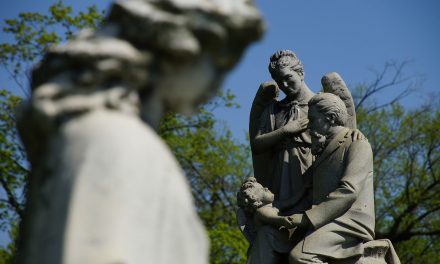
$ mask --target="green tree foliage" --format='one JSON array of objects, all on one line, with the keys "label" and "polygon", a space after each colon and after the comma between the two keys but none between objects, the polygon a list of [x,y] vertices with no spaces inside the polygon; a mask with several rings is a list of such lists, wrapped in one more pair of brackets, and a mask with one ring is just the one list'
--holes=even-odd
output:
[{"label": "green tree foliage", "polygon": [[440,109],[438,105],[427,105],[410,111],[404,109],[400,104],[395,104],[389,108],[369,113],[359,110],[360,127],[368,137],[374,151],[376,206],[376,215],[377,221],[376,234],[377,238],[388,238],[393,241],[404,263],[440,263],[440,245],[439,241],[440,227],[440,136],[438,132],[440,128]]},{"label": "green tree foliage", "polygon": [[26,164],[25,166],[26,157],[23,149],[18,139],[17,132],[15,125],[15,119],[14,110],[21,100],[20,98],[11,94],[4,90],[0,90],[0,162],[0,184],[5,194],[5,199],[0,199],[0,228],[4,230],[5,226],[9,225],[11,222],[15,222],[22,214],[23,210],[23,198],[21,194],[23,193],[23,184],[26,179],[27,173]]},{"label": "green tree foliage", "polygon": [[[13,95],[5,90],[0,90],[0,190],[0,231],[3,232],[9,231],[12,239],[16,236],[16,225],[23,213],[24,197],[24,188],[28,172],[26,162],[26,156],[23,148],[18,139],[18,135],[15,125],[15,116],[14,111],[21,100],[19,97]],[[11,258],[15,248],[11,244],[5,248],[0,248],[0,263],[10,263]]]},{"label": "green tree foliage", "polygon": [[97,10],[96,6],[91,6],[84,12],[74,13],[71,7],[64,5],[62,1],[59,1],[49,7],[48,15],[34,12],[28,12],[20,13],[17,18],[4,20],[5,24],[2,31],[12,37],[12,41],[8,43],[0,43],[0,60],[4,69],[8,71],[10,75],[27,96],[27,88],[29,77],[29,71],[34,63],[38,61],[47,49],[51,46],[59,43],[68,39],[78,30],[87,27],[95,27],[102,19],[102,13]]},{"label": "green tree foliage", "polygon": [[[16,248],[14,243],[9,243],[5,248],[1,247],[0,250],[0,264],[9,264],[14,263],[13,258],[16,252]],[[9,236],[12,238],[16,238],[18,234],[18,223],[11,223],[10,229],[9,232]]]},{"label": "green tree foliage", "polygon": [[[396,102],[411,92],[414,83],[408,83],[414,79],[402,77],[402,71],[405,66],[406,62],[402,63],[387,63],[384,69],[370,85],[362,85],[357,89],[358,99],[357,117],[360,130],[366,135],[372,146],[374,157],[375,195],[376,209],[376,238],[389,238],[394,244],[403,263],[440,263],[440,197],[440,133],[440,106],[438,102],[425,104],[410,110]],[[390,88],[399,88],[400,93],[395,97],[378,103],[379,91]],[[407,88],[401,89],[401,84],[410,84]]]},{"label": "green tree foliage", "polygon": [[248,144],[244,144],[236,142],[227,128],[215,119],[212,113],[215,108],[236,106],[233,102],[233,96],[229,91],[225,94],[220,93],[218,97],[209,103],[198,109],[193,117],[187,117],[172,115],[164,117],[159,133],[169,146],[180,163],[191,185],[197,210],[208,231],[211,242],[211,263],[238,263],[243,262],[248,245],[237,226],[235,218],[236,193],[243,179],[250,175],[251,170]]}]

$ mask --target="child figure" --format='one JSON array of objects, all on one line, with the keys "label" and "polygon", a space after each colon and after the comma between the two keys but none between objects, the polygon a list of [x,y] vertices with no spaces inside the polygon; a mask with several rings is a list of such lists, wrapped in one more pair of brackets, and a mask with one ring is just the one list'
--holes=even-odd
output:
[{"label": "child figure", "polygon": [[249,177],[242,185],[239,192],[237,194],[238,205],[240,209],[237,214],[238,222],[242,231],[251,244],[253,241],[258,228],[264,225],[271,225],[280,228],[284,227],[287,228],[292,228],[292,223],[289,217],[285,216],[279,216],[279,210],[272,205],[274,198],[274,194],[266,188],[256,181],[255,177]]}]

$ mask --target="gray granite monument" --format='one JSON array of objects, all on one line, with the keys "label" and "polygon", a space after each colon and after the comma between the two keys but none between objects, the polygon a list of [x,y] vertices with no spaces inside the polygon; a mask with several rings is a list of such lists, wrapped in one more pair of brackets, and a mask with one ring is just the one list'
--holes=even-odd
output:
[{"label": "gray granite monument", "polygon": [[[238,195],[240,208],[237,215],[240,227],[250,244],[247,264],[282,263],[348,263],[367,264],[400,263],[398,258],[389,240],[374,240],[374,229],[375,225],[373,179],[373,160],[371,148],[366,138],[356,128],[356,116],[352,97],[342,78],[336,73],[326,74],[321,80],[324,93],[313,94],[305,84],[303,66],[294,53],[290,51],[281,51],[274,54],[270,60],[269,70],[275,82],[266,82],[261,85],[252,106],[250,120],[250,135],[256,181],[253,177],[244,183]],[[243,197],[256,202],[250,211],[243,201]],[[284,100],[278,101],[278,89],[282,90],[286,96]],[[271,199],[263,199],[270,190],[275,194]],[[249,192],[251,183],[255,187]]]},{"label": "gray granite monument", "polygon": [[32,74],[32,96],[22,107],[19,114],[19,130],[29,156],[32,168],[28,187],[26,211],[20,230],[17,263],[30,264],[179,263],[208,263],[208,243],[204,228],[195,211],[189,186],[175,158],[155,132],[161,117],[168,112],[190,113],[197,105],[214,95],[225,75],[239,60],[246,47],[261,37],[264,29],[261,16],[250,0],[124,0],[113,3],[106,21],[96,31],[85,30],[66,44],[52,47]]}]

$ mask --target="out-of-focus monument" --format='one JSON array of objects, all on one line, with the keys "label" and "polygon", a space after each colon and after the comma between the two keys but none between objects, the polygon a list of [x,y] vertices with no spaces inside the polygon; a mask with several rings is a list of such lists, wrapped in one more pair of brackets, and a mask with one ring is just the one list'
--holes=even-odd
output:
[{"label": "out-of-focus monument", "polygon": [[193,207],[190,189],[174,157],[155,132],[162,114],[171,111],[190,113],[197,104],[210,98],[219,86],[225,75],[239,60],[245,48],[262,36],[264,26],[260,14],[249,0],[127,0],[114,2],[105,23],[96,31],[86,30],[67,43],[50,49],[32,75],[32,97],[20,108],[19,129],[32,165],[25,216],[21,227],[17,260],[19,264],[82,263],[208,263],[208,244],[204,229]]}]

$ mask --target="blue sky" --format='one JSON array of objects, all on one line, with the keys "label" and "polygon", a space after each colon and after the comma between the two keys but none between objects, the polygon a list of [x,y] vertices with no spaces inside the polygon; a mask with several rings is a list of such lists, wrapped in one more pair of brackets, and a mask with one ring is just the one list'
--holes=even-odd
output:
[{"label": "blue sky", "polygon": [[[236,96],[236,100],[242,107],[238,109],[225,109],[216,111],[217,117],[224,120],[238,140],[244,140],[247,129],[249,112],[253,97],[260,83],[270,79],[267,66],[270,55],[281,49],[290,49],[297,53],[305,68],[305,79],[310,88],[316,92],[320,90],[320,79],[326,72],[335,71],[340,73],[350,88],[360,83],[367,83],[375,79],[374,70],[381,70],[385,63],[392,60],[400,61],[412,60],[403,74],[407,75],[420,74],[425,80],[419,92],[413,94],[402,101],[406,107],[415,107],[425,101],[429,94],[436,92],[439,97],[440,70],[440,0],[425,0],[421,1],[411,0],[339,0],[327,1],[323,0],[283,1],[258,0],[256,2],[266,19],[268,30],[263,40],[255,44],[247,51],[242,60],[225,81],[224,88],[231,89]],[[2,0],[0,8],[0,20],[16,17],[19,12],[30,11],[45,12],[50,4],[56,1],[42,0]],[[71,0],[64,2],[78,10],[96,2],[100,8],[106,8],[110,0],[101,1]],[[4,71],[0,69],[0,88],[6,88],[20,95],[20,92]],[[398,93],[402,86],[381,94],[382,98],[390,98]],[[8,40],[4,34],[0,33],[0,43]],[[0,238],[0,244],[4,244],[6,240],[4,233]],[[438,97],[433,99],[439,101]]]},{"label": "blue sky", "polygon": [[[237,97],[237,102],[241,105],[241,109],[223,109],[215,112],[217,116],[224,120],[238,139],[243,140],[247,129],[249,109],[256,90],[260,83],[270,79],[267,66],[270,55],[280,49],[290,49],[297,53],[305,66],[306,82],[314,92],[320,91],[320,79],[326,72],[335,71],[340,73],[351,89],[357,84],[370,82],[375,78],[374,71],[380,71],[387,61],[411,61],[404,72],[407,76],[417,74],[425,79],[420,91],[402,101],[407,107],[414,107],[423,102],[430,93],[439,91],[440,73],[440,1],[434,0],[417,1],[413,0],[367,0],[359,1],[348,0],[320,1],[316,0],[302,1],[280,1],[258,0],[256,2],[266,20],[268,29],[263,39],[248,49],[241,62],[226,79],[223,87],[232,90]],[[19,12],[28,11],[45,12],[53,0],[41,0],[37,1],[21,0],[8,1],[2,0],[0,12],[1,20],[15,17]],[[68,0],[65,4],[73,6],[75,10],[80,10],[95,2],[102,10],[110,4],[109,0],[100,1]],[[0,69],[1,86],[20,93],[8,76]],[[405,87],[401,86],[381,94],[382,98],[390,98]],[[0,41],[5,41],[5,35],[1,33]]]},{"label": "blue sky", "polygon": [[[349,0],[321,1],[314,0],[306,1],[273,1],[262,0],[256,1],[268,23],[268,30],[263,40],[251,47],[240,64],[226,81],[224,87],[232,89],[237,96],[237,101],[242,107],[238,110],[227,110],[220,113],[226,119],[236,136],[241,137],[247,127],[249,109],[256,90],[261,82],[270,79],[267,66],[270,55],[280,49],[290,49],[297,53],[304,65],[306,82],[313,91],[319,91],[321,78],[326,72],[337,71],[351,88],[360,83],[367,83],[375,79],[374,70],[381,70],[387,61],[412,61],[403,73],[408,76],[418,74],[425,79],[420,91],[402,101],[407,107],[414,107],[424,101],[428,93],[439,91],[440,75],[440,1],[380,0],[357,1]],[[402,86],[381,94],[383,98],[389,98],[398,93]]]}]

